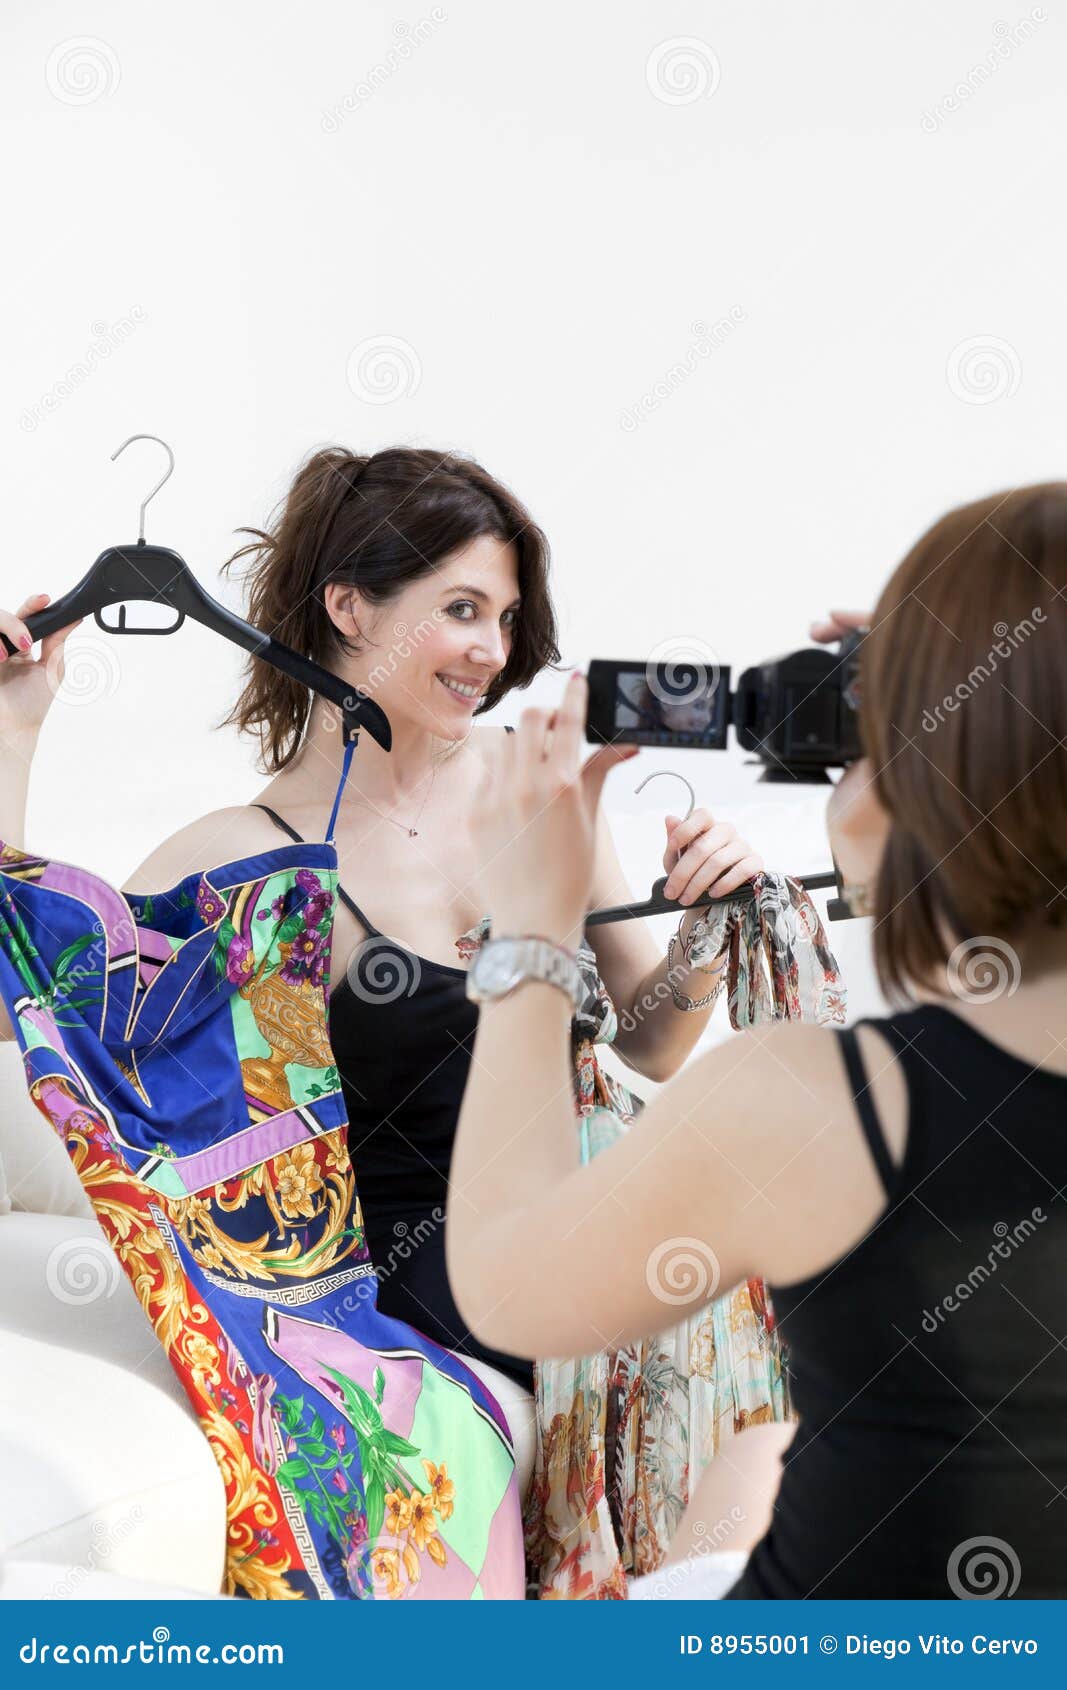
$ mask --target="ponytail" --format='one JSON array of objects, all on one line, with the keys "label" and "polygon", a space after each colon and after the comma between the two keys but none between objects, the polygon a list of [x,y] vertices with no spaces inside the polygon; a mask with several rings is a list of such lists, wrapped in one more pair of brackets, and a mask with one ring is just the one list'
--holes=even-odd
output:
[{"label": "ponytail", "polygon": [[[514,686],[527,686],[542,667],[559,662],[555,620],[547,585],[549,556],[547,540],[518,499],[471,459],[425,449],[393,447],[364,458],[338,446],[315,451],[301,468],[265,530],[247,527],[236,531],[254,536],[221,566],[224,572],[247,556],[247,619],[253,626],[330,670],[362,648],[340,632],[325,606],[324,587],[330,580],[351,583],[371,605],[386,603],[452,551],[487,533],[514,544],[518,554],[521,607],[507,664],[488,689],[477,714],[494,706]],[[259,735],[262,765],[269,774],[282,771],[299,751],[311,712],[312,695],[306,685],[257,657],[250,657],[247,681],[231,712],[219,724]]]}]

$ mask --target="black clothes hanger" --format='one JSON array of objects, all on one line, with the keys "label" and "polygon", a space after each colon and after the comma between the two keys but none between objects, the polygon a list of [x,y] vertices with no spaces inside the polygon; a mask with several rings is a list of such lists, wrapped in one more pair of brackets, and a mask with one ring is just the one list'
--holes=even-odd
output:
[{"label": "black clothes hanger", "polygon": [[[622,904],[593,912],[585,917],[585,926],[668,913],[683,913],[687,910],[740,900],[750,900],[754,895],[750,882],[725,896],[713,897],[705,893],[689,904],[683,906],[677,900],[665,898],[663,892],[668,876],[663,876],[655,882],[647,899],[633,904]],[[814,875],[790,877],[809,890],[837,886],[837,880],[833,873],[820,873]]]},{"label": "black clothes hanger", "polygon": [[[677,900],[665,898],[663,890],[669,876],[663,876],[655,881],[648,898],[631,904],[622,904],[594,911],[586,916],[584,925],[588,926],[707,907],[738,900],[749,901],[754,895],[751,884],[747,883],[725,896],[712,897],[706,892],[691,903],[683,906]],[[836,873],[820,873],[802,877],[792,877],[808,890],[831,887],[841,888]],[[689,781],[675,771],[659,770],[646,777],[634,791],[639,792],[648,781],[662,774],[673,774],[687,785],[690,795],[689,815],[695,805],[695,794]],[[831,919],[845,918],[852,913],[840,898],[831,902],[827,909]]]},{"label": "black clothes hanger", "polygon": [[[358,743],[359,728],[365,726],[382,749],[391,750],[390,722],[381,707],[356,687],[236,616],[204,590],[182,557],[170,548],[146,544],[144,530],[146,506],[174,471],[174,456],[168,445],[158,437],[140,433],[129,438],[111,455],[113,460],[135,440],[154,440],[165,448],[170,462],[167,471],[141,504],[139,538],[135,544],[107,547],[77,584],[46,608],[26,618],[26,626],[35,641],[91,612],[100,629],[110,634],[174,634],[187,616],[301,682],[340,708],[345,743]],[[177,611],[177,620],[165,627],[132,627],[127,624],[125,603],[133,601],[164,604]],[[102,619],[103,608],[120,603],[117,624]],[[18,649],[0,633],[6,651],[11,655]]]}]

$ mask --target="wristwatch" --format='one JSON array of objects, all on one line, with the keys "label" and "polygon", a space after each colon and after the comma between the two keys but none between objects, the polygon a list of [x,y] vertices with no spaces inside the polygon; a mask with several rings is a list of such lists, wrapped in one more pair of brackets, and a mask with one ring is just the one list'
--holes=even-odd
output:
[{"label": "wristwatch", "polygon": [[485,941],[475,955],[467,973],[466,988],[467,997],[476,1002],[490,1001],[505,996],[525,980],[542,980],[558,986],[566,992],[577,1011],[585,995],[584,983],[575,955],[564,947],[537,936],[491,938]]}]

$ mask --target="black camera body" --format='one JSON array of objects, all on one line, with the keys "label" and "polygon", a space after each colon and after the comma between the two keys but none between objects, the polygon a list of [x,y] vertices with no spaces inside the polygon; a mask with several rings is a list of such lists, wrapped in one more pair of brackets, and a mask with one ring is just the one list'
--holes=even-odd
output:
[{"label": "black camera body", "polygon": [[854,632],[841,641],[836,653],[820,647],[801,649],[742,672],[733,701],[732,717],[738,743],[766,763],[768,780],[818,778],[830,767],[845,766],[862,756],[858,720],[860,635]]},{"label": "black camera body", "polygon": [[728,729],[732,721],[738,743],[765,764],[764,781],[823,782],[828,768],[846,766],[862,755],[859,731],[859,651],[863,635],[857,631],[840,640],[836,652],[823,647],[804,648],[744,670],[731,694],[729,668],[688,658],[664,663],[594,660],[590,665],[586,738],[592,743],[630,743],[679,749],[726,750]]}]

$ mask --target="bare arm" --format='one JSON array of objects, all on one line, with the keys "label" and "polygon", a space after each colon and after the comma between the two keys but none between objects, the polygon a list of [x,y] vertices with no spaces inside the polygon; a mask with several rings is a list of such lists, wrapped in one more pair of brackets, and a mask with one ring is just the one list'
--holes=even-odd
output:
[{"label": "bare arm", "polygon": [[[856,1117],[837,1040],[821,1028],[783,1024],[740,1035],[691,1063],[647,1105],[629,1133],[583,1168],[579,1163],[567,1053],[570,1002],[555,986],[530,980],[501,1000],[482,1003],[453,1155],[446,1243],[449,1278],[460,1310],[483,1341],[525,1356],[577,1355],[653,1331],[754,1272],[786,1284],[828,1267],[869,1230],[884,1206],[882,1188]],[[581,921],[591,881],[600,786],[617,753],[606,747],[578,768],[585,699],[583,677],[575,676],[557,712],[524,711],[516,746],[475,817],[486,864],[483,895],[497,934],[535,932],[563,944]],[[877,1108],[897,1148],[904,1131],[903,1077],[888,1046],[867,1028],[862,1039]]]},{"label": "bare arm", "polygon": [[[885,1206],[881,1185],[858,1124],[835,1039],[822,1029],[787,1025],[741,1034],[695,1060],[647,1104],[629,1134],[581,1167],[564,1049],[569,1004],[558,988],[531,981],[500,1002],[482,1004],[452,1162],[447,1240],[449,1280],[464,1318],[483,1341],[525,1356],[577,1355],[648,1334],[755,1273],[782,1284],[806,1278],[841,1257],[868,1231]],[[874,1034],[876,1071],[897,1068]],[[508,1073],[506,1106],[493,1077]],[[898,1069],[882,1083],[903,1088]]]},{"label": "bare arm", "polygon": [[[613,1047],[633,1069],[660,1083],[678,1072],[696,1045],[714,1009],[714,1000],[702,1009],[681,1009],[675,1002],[675,992],[695,1004],[712,994],[726,962],[725,956],[713,971],[690,970],[684,962],[680,945],[675,947],[670,967],[643,920],[595,925],[589,931],[599,970],[616,1008],[619,1025]],[[679,899],[682,934],[686,936],[703,912],[686,907],[706,889],[723,896],[761,869],[762,861],[728,822],[716,822],[701,808],[674,832],[678,847],[664,852],[663,868],[668,871],[667,895]],[[635,900],[624,875],[603,806],[597,812],[591,908],[603,908]]]}]

